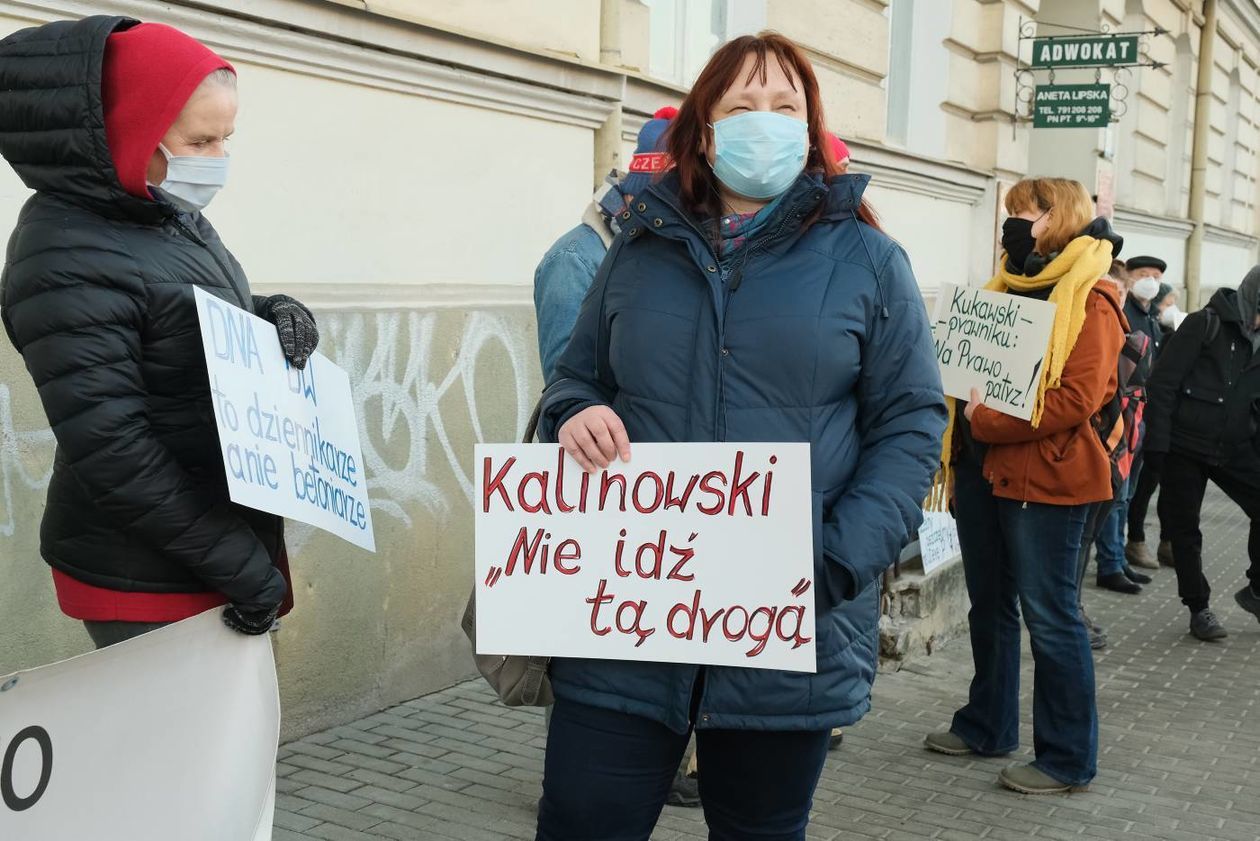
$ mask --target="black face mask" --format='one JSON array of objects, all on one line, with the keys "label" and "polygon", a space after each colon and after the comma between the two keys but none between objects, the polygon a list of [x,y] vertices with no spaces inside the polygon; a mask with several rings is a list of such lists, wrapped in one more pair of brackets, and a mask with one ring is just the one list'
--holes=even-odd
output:
[{"label": "black face mask", "polygon": [[1010,217],[1004,221],[1001,243],[1008,256],[1007,267],[1010,272],[1024,275],[1026,262],[1036,246],[1036,240],[1032,233],[1033,221],[1016,217]]}]

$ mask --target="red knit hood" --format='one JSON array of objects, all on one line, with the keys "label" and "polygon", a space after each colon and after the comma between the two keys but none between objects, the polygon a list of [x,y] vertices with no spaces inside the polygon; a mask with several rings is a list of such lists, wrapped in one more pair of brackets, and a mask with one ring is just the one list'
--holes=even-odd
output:
[{"label": "red knit hood", "polygon": [[109,35],[106,45],[101,84],[107,142],[122,186],[132,196],[150,198],[146,178],[148,165],[161,140],[177,118],[193,92],[210,73],[220,69],[234,70],[231,64],[194,39],[173,27],[152,23],[143,23]]}]

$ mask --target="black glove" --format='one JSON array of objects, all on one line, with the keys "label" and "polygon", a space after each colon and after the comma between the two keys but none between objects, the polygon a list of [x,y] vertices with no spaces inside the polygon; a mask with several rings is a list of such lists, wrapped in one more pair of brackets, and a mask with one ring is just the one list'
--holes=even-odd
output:
[{"label": "black glove", "polygon": [[224,611],[222,617],[225,625],[236,632],[253,636],[265,634],[270,630],[278,615],[280,607],[279,605],[265,611],[242,611],[234,605],[229,605]]},{"label": "black glove", "polygon": [[304,305],[289,296],[275,295],[265,298],[255,297],[255,311],[258,316],[276,325],[277,331],[284,354],[294,367],[303,369],[307,361],[318,345],[319,334],[314,316]]}]

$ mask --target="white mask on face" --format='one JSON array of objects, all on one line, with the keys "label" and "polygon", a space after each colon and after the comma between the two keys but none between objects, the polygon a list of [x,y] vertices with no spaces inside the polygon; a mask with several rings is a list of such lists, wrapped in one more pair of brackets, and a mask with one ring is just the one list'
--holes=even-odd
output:
[{"label": "white mask on face", "polygon": [[1159,287],[1159,281],[1152,277],[1144,277],[1136,282],[1132,288],[1132,294],[1137,298],[1143,301],[1150,301],[1158,293]]},{"label": "white mask on face", "polygon": [[229,157],[173,156],[162,143],[157,147],[167,159],[167,176],[158,187],[170,196],[175,204],[182,209],[190,212],[203,210],[226,183],[229,164]]},{"label": "white mask on face", "polygon": [[1163,309],[1159,317],[1159,321],[1161,325],[1167,328],[1175,329],[1178,323],[1182,314],[1178,307],[1174,304],[1171,304]]}]

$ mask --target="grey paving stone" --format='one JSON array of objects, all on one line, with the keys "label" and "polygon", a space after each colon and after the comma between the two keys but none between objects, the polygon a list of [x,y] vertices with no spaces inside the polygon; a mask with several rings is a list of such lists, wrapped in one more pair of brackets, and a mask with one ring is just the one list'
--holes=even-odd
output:
[{"label": "grey paving stone", "polygon": [[[876,682],[872,713],[846,732],[845,747],[828,759],[815,799],[809,841],[928,839],[1045,839],[1049,841],[1260,841],[1260,626],[1232,604],[1232,592],[1244,584],[1247,521],[1231,504],[1213,491],[1204,510],[1205,566],[1217,609],[1232,635],[1220,645],[1205,645],[1188,636],[1187,614],[1178,602],[1174,572],[1162,568],[1140,596],[1125,596],[1086,586],[1088,612],[1106,626],[1113,645],[1095,658],[1100,719],[1100,771],[1089,793],[1029,798],[998,788],[995,775],[1006,765],[1030,761],[1032,662],[1024,635],[1020,750],[1007,759],[951,758],[925,752],[922,736],[946,725],[966,694],[972,664],[966,638],[948,641],[898,673],[882,673]],[[540,710],[503,708],[481,681],[471,681],[284,746],[279,756],[276,841],[372,841],[532,839],[542,772],[544,733]],[[707,835],[701,810],[665,808],[652,841],[703,841]]]},{"label": "grey paving stone", "polygon": [[322,804],[316,804],[303,811],[303,815],[328,823],[353,830],[364,831],[382,821],[380,819],[361,811],[352,811]]}]

